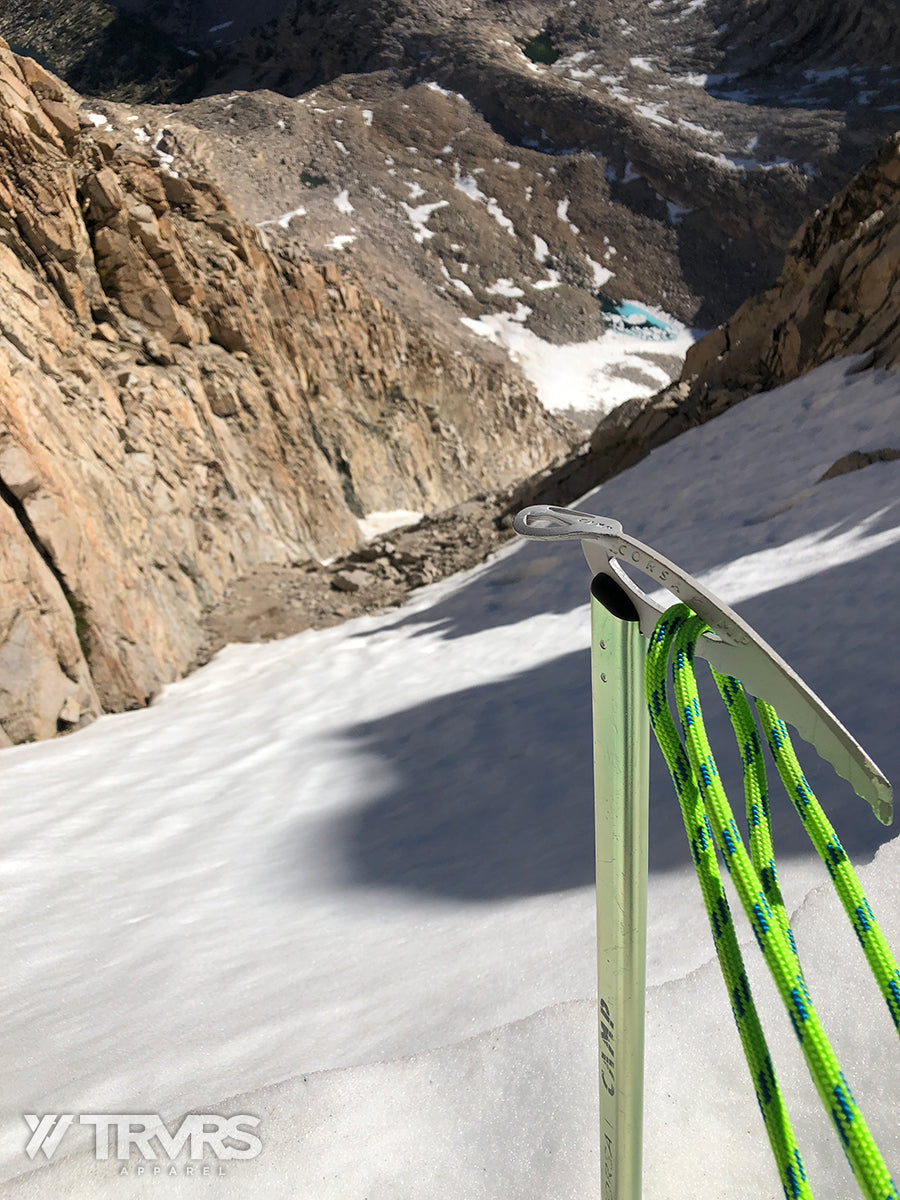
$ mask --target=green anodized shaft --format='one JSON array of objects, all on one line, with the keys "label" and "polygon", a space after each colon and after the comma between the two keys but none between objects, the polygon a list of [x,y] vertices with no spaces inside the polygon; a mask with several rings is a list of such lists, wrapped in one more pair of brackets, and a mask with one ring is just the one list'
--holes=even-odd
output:
[{"label": "green anodized shaft", "polygon": [[646,905],[649,768],[649,722],[642,686],[646,648],[633,605],[624,591],[610,576],[599,574],[591,586],[593,732],[595,797],[600,1098],[601,1200],[637,1200],[641,1197],[644,1035],[646,959]]}]

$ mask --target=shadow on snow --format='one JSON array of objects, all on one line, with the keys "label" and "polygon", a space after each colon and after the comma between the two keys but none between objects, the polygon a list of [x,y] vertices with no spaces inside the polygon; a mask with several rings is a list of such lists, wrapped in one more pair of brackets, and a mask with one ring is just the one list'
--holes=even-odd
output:
[{"label": "shadow on snow", "polygon": [[[592,781],[588,651],[567,654],[512,678],[458,692],[348,730],[360,750],[385,760],[395,782],[387,793],[341,820],[330,832],[350,870],[350,883],[412,890],[474,902],[582,887],[593,880]],[[855,628],[831,618],[828,603],[807,614],[807,627],[779,638],[778,648],[857,736],[889,777],[900,777],[900,754],[890,712],[895,680],[891,656],[883,653],[883,631],[873,623]],[[847,850],[857,862],[866,861],[891,833],[799,736],[795,744],[811,785],[818,793]],[[653,744],[651,767],[650,871],[686,866],[689,860],[680,813],[663,760]],[[725,785],[738,817],[743,809],[740,762],[727,717],[705,669],[700,680],[705,719]],[[776,854],[783,858],[813,852],[769,762]],[[756,627],[772,624],[771,612],[803,612],[806,580],[742,604],[741,613]],[[821,573],[816,584],[837,595],[860,586],[858,562]],[[890,569],[866,571],[867,586],[891,598]],[[860,664],[873,665],[868,675],[862,677]]]}]

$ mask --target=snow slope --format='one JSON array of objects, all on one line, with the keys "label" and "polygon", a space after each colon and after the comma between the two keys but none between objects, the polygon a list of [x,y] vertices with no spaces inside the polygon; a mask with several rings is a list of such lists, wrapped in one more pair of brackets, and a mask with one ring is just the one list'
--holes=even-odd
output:
[{"label": "snow slope", "polygon": [[[406,608],[263,646],[233,646],[143,711],[109,717],[64,740],[6,750],[0,758],[4,973],[0,991],[4,1022],[1,1147],[5,1197],[288,1196],[321,1200],[436,1195],[451,1199],[597,1195],[587,571],[575,546],[520,542],[472,572],[420,591]],[[900,538],[900,463],[879,463],[821,484],[814,482],[845,453],[899,445],[900,377],[841,360],[744,404],[667,445],[581,503],[611,517],[721,592],[817,690],[891,778],[898,779],[896,603]],[[660,756],[653,755],[645,1197],[775,1197],[780,1193],[711,948],[677,810]],[[900,1175],[896,1085],[900,1048],[849,929],[841,923],[785,803],[775,806],[776,846],[812,994],[895,1175]],[[51,1164],[30,1172],[24,1112],[159,1112],[172,1123],[187,1111],[257,1114],[264,1152],[211,1178],[152,1172],[153,1164],[94,1162],[83,1130],[73,1126]],[[889,940],[900,949],[900,844],[802,743],[809,776],[858,864],[886,843],[862,877]],[[788,1023],[762,980],[759,994],[817,1198],[853,1195],[852,1179],[804,1072]],[[732,796],[735,764],[724,716],[707,719]]]},{"label": "snow slope", "polygon": [[476,319],[464,317],[461,322],[479,336],[493,340],[504,347],[533,385],[543,405],[551,411],[594,414],[595,420],[632,397],[648,397],[678,377],[678,370],[689,348],[705,331],[688,328],[660,309],[643,306],[670,327],[674,336],[669,340],[643,340],[613,329],[593,340],[556,345],[539,337],[523,324],[530,310],[520,303],[517,313],[484,313]]}]

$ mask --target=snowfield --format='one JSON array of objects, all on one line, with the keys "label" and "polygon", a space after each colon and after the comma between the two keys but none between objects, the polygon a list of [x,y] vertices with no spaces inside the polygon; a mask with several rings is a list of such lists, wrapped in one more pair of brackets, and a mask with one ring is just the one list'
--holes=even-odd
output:
[{"label": "snowfield", "polygon": [[[577,546],[517,541],[478,569],[419,591],[405,608],[269,644],[232,646],[143,711],[106,717],[72,737],[2,752],[3,1058],[0,1153],[4,1197],[252,1197],[367,1200],[574,1200],[599,1195],[587,570]],[[842,359],[741,405],[670,443],[581,502],[679,563],[734,605],[815,689],[893,781],[900,779],[897,631],[900,462],[883,462],[818,483],[832,463],[853,451],[900,447],[900,377]],[[779,1186],[718,971],[673,792],[660,755],[652,759],[644,1197],[648,1200],[776,1200]],[[776,851],[810,989],[856,1096],[896,1177],[900,1176],[900,1045],[855,940],[788,804],[773,783]],[[248,1162],[142,1160],[95,1162],[89,1130],[74,1123],[51,1161],[26,1158],[26,1113],[161,1113],[172,1129],[186,1112],[256,1115],[263,1152]],[[846,1200],[856,1190],[756,949],[748,953],[761,1010],[816,1197]],[[900,950],[900,843],[799,738],[806,772],[856,864],[888,940]],[[731,798],[741,797],[728,718],[707,705],[707,724]]]},{"label": "snowfield", "polygon": [[550,411],[593,413],[595,421],[632,397],[648,397],[669,384],[677,376],[687,351],[706,331],[686,327],[669,314],[647,305],[642,306],[666,322],[674,335],[671,340],[643,340],[613,329],[592,340],[556,345],[537,336],[523,324],[532,310],[520,303],[516,313],[485,313],[477,318],[461,317],[461,322],[474,333],[503,347],[533,385],[542,404]]}]

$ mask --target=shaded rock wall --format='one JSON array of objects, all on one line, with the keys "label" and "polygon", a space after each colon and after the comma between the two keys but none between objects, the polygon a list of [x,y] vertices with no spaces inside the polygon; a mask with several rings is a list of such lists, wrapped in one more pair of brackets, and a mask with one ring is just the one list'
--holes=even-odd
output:
[{"label": "shaded rock wall", "polygon": [[720,34],[720,43],[726,54],[722,65],[725,70],[782,72],[797,64],[805,68],[842,66],[849,61],[879,65],[900,60],[900,11],[892,0],[803,0],[787,6],[779,0],[751,0],[742,6],[720,5],[723,15],[730,18],[729,27]]},{"label": "shaded rock wall", "polygon": [[77,726],[102,710],[137,706],[189,665],[200,639],[199,618],[232,580],[261,563],[333,556],[359,540],[355,517],[374,509],[443,507],[531,472],[567,448],[566,429],[542,410],[525,384],[508,367],[464,358],[407,327],[361,286],[334,267],[268,251],[258,230],[235,217],[218,189],[201,180],[175,177],[93,127],[72,93],[31,60],[18,58],[0,41],[0,578],[0,738],[16,742]]},{"label": "shaded rock wall", "polygon": [[749,395],[780,386],[835,357],[861,354],[869,366],[900,367],[900,132],[886,142],[879,154],[829,203],[802,226],[791,243],[782,274],[772,287],[745,302],[730,320],[696,343],[688,353],[680,381],[649,399],[629,402],[600,423],[592,436],[589,458],[596,463],[598,456],[621,469],[685,429],[705,422]]},{"label": "shaded rock wall", "polygon": [[504,506],[505,520],[526,504],[569,502],[643,458],[654,448],[711,419],[748,396],[780,386],[837,356],[862,355],[861,365],[900,369],[900,132],[886,142],[876,157],[824,208],[815,212],[793,238],[782,274],[772,287],[745,302],[731,319],[690,347],[680,379],[651,397],[631,400],[615,409],[596,426],[588,445],[563,463],[544,470],[512,489]]}]

